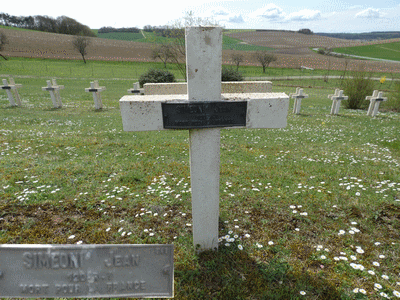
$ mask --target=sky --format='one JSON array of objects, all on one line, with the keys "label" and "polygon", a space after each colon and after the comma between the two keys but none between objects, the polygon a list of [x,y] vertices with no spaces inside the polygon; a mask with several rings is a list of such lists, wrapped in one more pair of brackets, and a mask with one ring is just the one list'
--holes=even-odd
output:
[{"label": "sky", "polygon": [[117,28],[124,27],[137,27],[142,28],[146,25],[158,26],[171,24],[177,20],[182,20],[186,12],[192,11],[194,16],[215,21],[220,25],[230,29],[266,29],[297,30],[307,28],[315,32],[324,32],[335,33],[339,32],[354,33],[377,31],[400,31],[400,0],[354,0],[350,1],[336,0],[276,0],[270,1],[248,0],[235,0],[221,1],[199,0],[190,1],[172,0],[123,1],[119,0],[97,2],[80,0],[57,1],[39,0],[14,0],[1,2],[0,12],[20,16],[45,15],[55,17],[65,15],[93,29],[109,26]]}]

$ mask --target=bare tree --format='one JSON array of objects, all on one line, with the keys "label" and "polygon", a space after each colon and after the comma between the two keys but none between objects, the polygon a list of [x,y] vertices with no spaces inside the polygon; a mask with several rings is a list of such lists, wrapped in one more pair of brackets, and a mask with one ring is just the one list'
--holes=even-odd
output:
[{"label": "bare tree", "polygon": [[264,50],[263,51],[259,51],[255,52],[254,56],[257,61],[261,64],[263,69],[263,73],[265,73],[265,69],[271,64],[269,63],[276,61],[277,59],[275,55],[268,52],[269,51]]},{"label": "bare tree", "polygon": [[193,11],[186,11],[183,19],[177,20],[168,26],[168,35],[167,37],[171,38],[171,50],[172,54],[171,58],[171,62],[175,63],[182,75],[186,78],[186,58],[185,35],[185,27],[192,26],[218,26],[216,21],[208,18],[204,19],[199,17],[195,17]]},{"label": "bare tree", "polygon": [[341,81],[343,81],[346,75],[346,73],[350,60],[350,58],[346,57],[344,57],[344,70],[343,74],[341,78]]},{"label": "bare tree", "polygon": [[[8,45],[8,40],[6,35],[5,33],[1,31],[0,34],[0,52],[4,50],[4,47],[7,43]],[[2,57],[6,60],[8,59],[0,53],[1,58]]]},{"label": "bare tree", "polygon": [[157,45],[152,51],[152,52],[151,56],[153,60],[159,59],[164,63],[164,67],[167,68],[167,62],[174,59],[175,54],[172,48],[172,45],[168,44],[160,44],[162,45]]},{"label": "bare tree", "polygon": [[73,43],[73,47],[81,54],[84,62],[86,65],[85,55],[87,54],[87,50],[86,49],[89,45],[90,44],[90,40],[87,37],[83,36],[75,36],[72,42]]},{"label": "bare tree", "polygon": [[238,53],[234,53],[231,55],[231,59],[235,64],[237,68],[236,71],[238,71],[239,67],[239,65],[242,61],[243,63],[244,58],[243,54]]}]

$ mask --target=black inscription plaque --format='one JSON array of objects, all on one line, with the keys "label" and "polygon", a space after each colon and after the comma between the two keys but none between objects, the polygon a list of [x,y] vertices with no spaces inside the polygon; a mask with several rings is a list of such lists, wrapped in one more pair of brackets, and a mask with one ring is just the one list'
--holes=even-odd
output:
[{"label": "black inscription plaque", "polygon": [[173,262],[173,245],[128,245],[0,245],[0,298],[80,298],[84,297],[91,298],[117,298],[124,297],[151,298],[156,297],[173,298],[173,280],[174,275]]},{"label": "black inscription plaque", "polygon": [[11,90],[11,86],[2,86],[2,89],[7,90]]},{"label": "black inscription plaque", "polygon": [[98,92],[98,89],[90,89],[87,91],[92,92]]},{"label": "black inscription plaque", "polygon": [[246,126],[247,106],[247,101],[216,101],[212,102],[196,101],[186,102],[162,102],[163,125],[165,129],[190,129],[203,128],[226,127],[239,127]]}]

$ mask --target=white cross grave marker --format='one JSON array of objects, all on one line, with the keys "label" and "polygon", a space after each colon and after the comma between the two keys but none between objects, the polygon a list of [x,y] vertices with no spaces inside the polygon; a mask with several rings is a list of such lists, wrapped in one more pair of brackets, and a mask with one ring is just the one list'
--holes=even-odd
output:
[{"label": "white cross grave marker", "polygon": [[332,95],[328,95],[328,98],[332,100],[331,114],[333,115],[337,115],[339,112],[339,111],[341,100],[348,100],[348,96],[344,96],[343,94],[343,90],[335,89],[335,93]]},{"label": "white cross grave marker", "polygon": [[220,152],[220,128],[238,127],[247,128],[282,128],[286,126],[289,103],[289,97],[283,93],[225,94],[221,95],[222,28],[218,27],[187,27],[186,32],[186,53],[188,88],[188,95],[163,95],[125,96],[121,98],[120,105],[124,131],[140,131],[178,129],[189,129],[190,165],[192,200],[193,232],[193,246],[199,250],[214,249],[218,247],[219,196]]},{"label": "white cross grave marker", "polygon": [[295,99],[294,103],[293,112],[295,114],[299,114],[300,112],[301,104],[301,100],[304,98],[308,98],[308,94],[304,94],[302,88],[298,87],[297,89],[296,87],[296,92],[295,94],[291,94],[288,96]]},{"label": "white cross grave marker", "polygon": [[367,96],[366,99],[370,101],[370,104],[368,110],[367,115],[372,115],[370,116],[374,117],[377,115],[379,108],[380,103],[383,101],[387,101],[387,97],[383,97],[383,92],[379,92],[378,90],[374,90],[372,96]]},{"label": "white cross grave marker", "polygon": [[139,82],[137,82],[133,84],[133,89],[128,89],[128,91],[127,89],[128,93],[137,94],[141,94],[140,87],[140,86]]},{"label": "white cross grave marker", "polygon": [[98,110],[103,108],[101,97],[101,95],[100,93],[105,90],[106,90],[106,87],[102,86],[100,87],[98,82],[97,80],[95,81],[90,83],[90,88],[85,88],[85,92],[92,92],[95,106],[95,109]]},{"label": "white cross grave marker", "polygon": [[56,79],[52,79],[52,81],[48,80],[45,82],[47,82],[47,86],[42,88],[43,91],[49,91],[52,101],[54,109],[55,108],[61,108],[62,106],[61,98],[59,92],[60,89],[64,89],[64,86],[62,85],[58,85],[56,81]]},{"label": "white cross grave marker", "polygon": [[[21,102],[19,94],[17,89],[22,87],[22,84],[15,84],[14,80],[15,79],[11,78],[9,79],[10,83],[8,85],[7,79],[4,79],[2,80],[3,84],[0,88],[6,91],[11,106],[21,106]],[[15,96],[15,101],[12,92],[13,89]]]}]

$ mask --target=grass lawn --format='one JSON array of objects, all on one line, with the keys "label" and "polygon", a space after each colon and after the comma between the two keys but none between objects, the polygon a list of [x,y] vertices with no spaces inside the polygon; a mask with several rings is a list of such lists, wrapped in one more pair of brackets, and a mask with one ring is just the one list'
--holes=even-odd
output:
[{"label": "grass lawn", "polygon": [[371,45],[363,46],[351,47],[337,48],[333,49],[334,52],[346,54],[376,58],[383,59],[391,60],[400,61],[400,42],[394,42],[396,43],[391,43]]},{"label": "grass lawn", "polygon": [[[331,102],[327,97],[333,87],[305,89],[310,98],[302,100],[301,115],[292,115],[293,99],[291,101],[287,128],[266,130],[221,129],[221,154],[219,250],[195,255],[192,244],[189,152],[188,131],[123,132],[118,101],[132,85],[132,78],[113,79],[110,69],[99,82],[108,88],[102,94],[104,110],[95,112],[91,93],[84,93],[90,78],[65,75],[59,77],[58,83],[66,86],[60,92],[64,105],[63,109],[52,109],[49,93],[42,91],[45,74],[25,76],[23,69],[10,75],[19,75],[15,82],[25,85],[19,90],[24,106],[11,109],[4,91],[0,96],[0,243],[99,244],[174,244],[175,278],[175,299],[384,299],[385,294],[393,300],[400,296],[399,238],[400,226],[400,114],[391,112],[381,113],[375,118],[366,117],[366,111],[341,109],[338,116],[329,115]],[[274,85],[273,91],[291,93],[295,91],[295,87]]]}]

